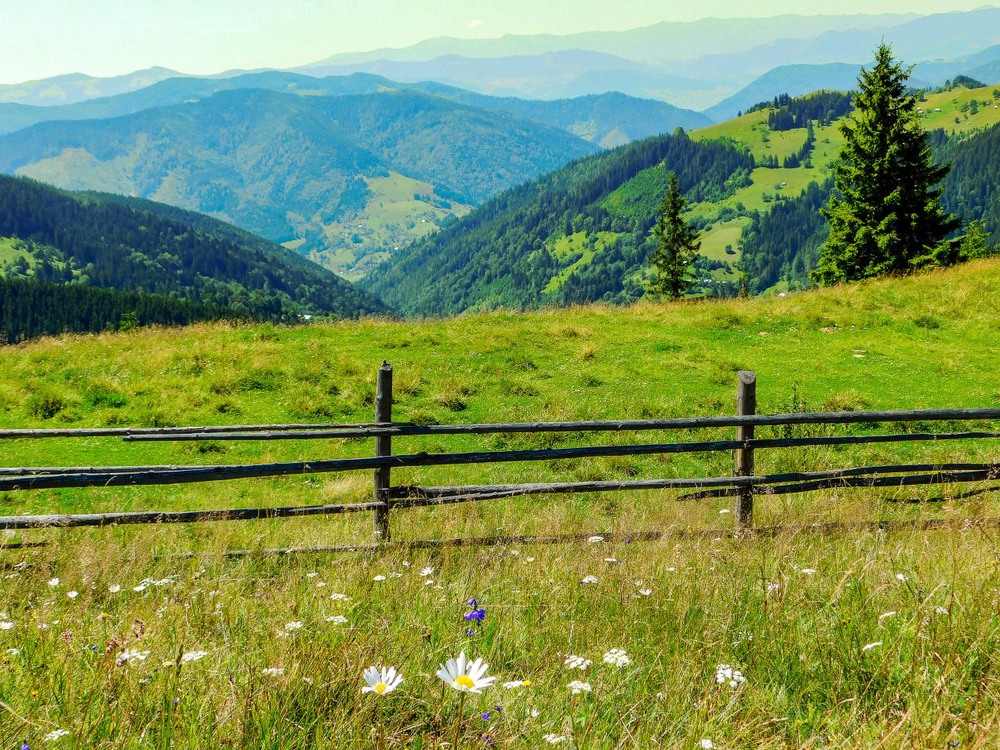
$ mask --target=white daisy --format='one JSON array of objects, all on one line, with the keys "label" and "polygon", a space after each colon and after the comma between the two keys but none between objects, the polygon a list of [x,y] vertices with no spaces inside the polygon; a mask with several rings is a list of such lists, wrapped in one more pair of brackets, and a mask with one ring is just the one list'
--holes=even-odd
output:
[{"label": "white daisy", "polygon": [[433,574],[435,569],[431,566],[426,566],[420,570],[419,575],[422,577],[427,577]]},{"label": "white daisy", "polygon": [[396,689],[403,680],[402,675],[397,673],[396,668],[392,666],[388,668],[382,667],[378,668],[371,666],[362,674],[367,685],[361,688],[362,693],[366,693],[373,692],[379,695],[383,695],[391,692]]},{"label": "white daisy", "polygon": [[457,659],[450,659],[437,671],[437,676],[450,686],[459,691],[480,694],[482,689],[492,685],[496,678],[484,676],[489,666],[480,659],[468,663],[464,650]]}]

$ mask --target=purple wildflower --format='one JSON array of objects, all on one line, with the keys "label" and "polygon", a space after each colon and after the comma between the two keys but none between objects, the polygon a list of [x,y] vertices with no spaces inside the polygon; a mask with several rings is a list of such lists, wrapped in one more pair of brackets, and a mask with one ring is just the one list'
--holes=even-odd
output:
[{"label": "purple wildflower", "polygon": [[464,619],[467,621],[483,621],[487,611],[483,608],[478,608],[464,615]]}]

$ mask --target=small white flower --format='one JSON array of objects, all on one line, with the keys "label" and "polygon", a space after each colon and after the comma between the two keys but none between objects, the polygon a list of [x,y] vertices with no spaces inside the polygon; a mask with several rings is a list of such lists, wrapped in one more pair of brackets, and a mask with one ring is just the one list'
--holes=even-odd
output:
[{"label": "small white flower", "polygon": [[379,582],[384,581],[386,580],[386,576],[382,575],[378,575],[374,576],[373,581]]},{"label": "small white flower", "polygon": [[150,652],[148,651],[140,651],[131,649],[127,649],[119,653],[116,660],[119,666],[126,664],[145,660],[148,656]]},{"label": "small white flower", "polygon": [[727,514],[731,513],[731,510],[727,508],[725,508],[718,510],[719,514]]},{"label": "small white flower", "polygon": [[648,596],[652,593],[652,589],[646,588],[642,588],[644,589],[639,589],[638,593],[642,595],[643,596]]},{"label": "small white flower", "polygon": [[311,571],[306,574],[307,579],[308,578],[313,578],[318,577],[319,573],[315,571]]},{"label": "small white flower", "polygon": [[598,577],[591,575],[587,575],[581,580],[581,584],[598,584]]},{"label": "small white flower", "polygon": [[283,676],[286,670],[282,667],[270,667],[262,669],[262,674],[269,676]]},{"label": "small white flower", "polygon": [[201,659],[208,655],[208,651],[190,651],[192,652],[187,652],[182,655],[181,660],[182,663],[188,663],[196,661]]},{"label": "small white flower", "polygon": [[867,652],[872,650],[884,644],[882,641],[877,641],[875,642],[869,643],[863,646],[861,650],[863,652]]},{"label": "small white flower", "polygon": [[805,575],[810,576],[814,575],[817,572],[816,569],[808,568],[804,568],[800,570],[800,572]]},{"label": "small white flower", "polygon": [[147,589],[147,584],[141,583],[134,587],[133,586],[133,591],[137,592],[141,592]]},{"label": "small white flower", "polygon": [[903,573],[897,573],[896,575],[895,573],[895,578],[901,582],[905,583],[909,581],[909,578]]},{"label": "small white flower", "polygon": [[497,678],[493,676],[485,676],[489,666],[479,658],[469,663],[463,650],[457,659],[450,659],[438,670],[437,675],[440,679],[453,688],[462,692],[480,694],[483,689],[492,685]]},{"label": "small white flower", "polygon": [[434,584],[435,583],[434,579],[428,579],[424,582],[424,586],[430,586]]},{"label": "small white flower", "polygon": [[725,664],[718,664],[716,672],[716,683],[721,684],[728,683],[731,688],[736,688],[747,680],[740,671],[735,669],[731,665]]},{"label": "small white flower", "polygon": [[14,623],[10,621],[2,620],[0,623],[0,630],[9,630],[14,627]]},{"label": "small white flower", "polygon": [[285,624],[284,628],[286,632],[290,632],[298,630],[303,627],[303,621],[291,621]]},{"label": "small white flower", "polygon": [[712,750],[716,747],[712,741],[707,738],[702,738],[699,743],[699,748],[702,750]]},{"label": "small white flower", "polygon": [[422,577],[427,577],[433,574],[435,570],[433,566],[426,566],[420,570],[419,575]]},{"label": "small white flower", "polygon": [[387,669],[383,667],[378,668],[371,666],[363,673],[363,677],[367,685],[361,688],[362,693],[367,693],[372,692],[378,695],[383,695],[391,692],[396,689],[403,680],[402,675],[397,673],[396,669],[393,665]]},{"label": "small white flower", "polygon": [[531,682],[530,680],[515,680],[503,683],[502,687],[505,689],[515,689],[521,687],[525,687],[530,686]]},{"label": "small white flower", "polygon": [[315,584],[317,588],[322,588],[327,586],[327,583],[324,581],[319,581]]},{"label": "small white flower", "polygon": [[79,592],[74,590],[72,591],[67,592],[67,597],[71,599],[74,599],[78,597],[79,593]]},{"label": "small white flower", "polygon": [[544,735],[543,734],[543,739],[550,744],[560,744],[565,742],[569,740],[569,736],[565,735],[561,735],[553,733],[549,733]]},{"label": "small white flower", "polygon": [[592,691],[592,687],[589,683],[577,680],[574,680],[567,684],[567,688],[570,689],[573,695],[577,695],[583,692],[587,692],[588,693]]},{"label": "small white flower", "polygon": [[[60,585],[60,580],[57,576],[48,581],[48,587],[56,587]],[[66,731],[64,730],[56,730],[59,731]]]},{"label": "small white flower", "polygon": [[111,594],[117,593],[121,591],[121,586],[118,584],[111,584],[108,588],[109,593],[113,593]]},{"label": "small white flower", "polygon": [[55,741],[66,735],[70,734],[70,730],[61,729],[57,729],[44,735],[43,740],[47,742]]},{"label": "small white flower", "polygon": [[608,558],[604,558],[604,562],[611,564],[617,564],[620,562],[614,557],[610,557]]},{"label": "small white flower", "polygon": [[336,616],[326,617],[326,621],[331,623],[340,625],[345,624],[349,621],[345,616],[339,615],[334,615]]},{"label": "small white flower", "polygon": [[887,611],[879,616],[878,619],[881,623],[882,620],[896,616],[898,613],[895,611]]},{"label": "small white flower", "polygon": [[526,563],[530,563],[535,561],[535,557],[525,557],[524,560]]},{"label": "small white flower", "polygon": [[570,669],[577,669],[584,670],[592,664],[592,661],[581,656],[573,655],[568,655],[564,661],[565,666]]},{"label": "small white flower", "polygon": [[934,612],[939,615],[949,615],[949,610],[942,606],[934,606]]},{"label": "small white flower", "polygon": [[8,655],[13,656],[17,656],[21,653],[19,649],[15,648],[9,648],[4,652]]},{"label": "small white flower", "polygon": [[781,583],[769,581],[766,585],[766,593],[771,594],[780,591],[781,587]]},{"label": "small white flower", "polygon": [[341,601],[349,601],[349,598],[345,595],[341,593],[335,593],[330,596],[330,600]]},{"label": "small white flower", "polygon": [[666,568],[667,572],[676,572],[677,568],[675,567],[670,567]]},{"label": "small white flower", "polygon": [[590,536],[587,541],[590,543],[597,543],[604,542],[605,538],[599,535]]},{"label": "small white flower", "polygon": [[624,649],[614,648],[603,655],[603,662],[620,668],[624,667],[631,663],[631,660]]}]

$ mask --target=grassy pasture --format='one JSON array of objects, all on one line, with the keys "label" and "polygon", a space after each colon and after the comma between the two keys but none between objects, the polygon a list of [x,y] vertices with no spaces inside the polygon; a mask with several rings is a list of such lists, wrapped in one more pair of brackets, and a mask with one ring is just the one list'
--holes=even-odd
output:
[{"label": "grassy pasture", "polygon": [[[742,543],[729,538],[731,501],[676,502],[677,492],[518,499],[393,513],[393,536],[400,541],[499,534],[616,533],[614,540],[568,544],[221,557],[223,550],[370,542],[369,514],[283,521],[18,533],[10,541],[48,541],[46,548],[3,551],[0,601],[0,746],[143,748],[192,747],[322,748],[451,746],[546,747],[550,738],[567,747],[768,747],[988,747],[1000,726],[997,650],[1000,628],[995,530],[829,534],[786,533]],[[944,272],[765,299],[489,314],[413,323],[374,320],[293,328],[212,326],[44,340],[0,350],[0,421],[7,427],[370,421],[375,371],[383,358],[395,364],[396,419],[420,423],[638,418],[732,413],[737,369],[758,371],[759,411],[1000,405],[995,356],[1000,340],[1000,264],[981,262]],[[368,500],[370,472],[196,485],[0,494],[4,513],[240,507]],[[358,441],[140,444],[90,439],[1,443],[3,465],[192,464],[371,455],[371,444]],[[990,494],[959,497],[965,487],[846,492],[758,499],[759,524],[996,516]],[[727,454],[393,471],[394,483],[436,484],[717,475],[732,470]],[[817,469],[863,462],[996,460],[995,445],[982,441],[761,452],[758,470]],[[497,436],[396,440],[395,452],[576,445],[599,436]],[[434,675],[439,665],[462,650],[489,663],[497,684],[464,701]],[[363,670],[371,664],[395,664],[405,677],[398,690],[380,697],[361,693]],[[629,533],[646,530],[687,532],[652,542],[626,542]],[[730,665],[746,678],[733,687],[715,680],[718,665]],[[632,662],[620,668],[601,659],[611,648],[624,648]],[[483,621],[465,620],[472,597],[485,612]],[[580,671],[563,665],[571,654],[594,662]],[[610,439],[652,443],[662,436],[628,435]],[[575,696],[567,686],[575,679],[591,687]],[[948,500],[910,505],[893,499]]]}]

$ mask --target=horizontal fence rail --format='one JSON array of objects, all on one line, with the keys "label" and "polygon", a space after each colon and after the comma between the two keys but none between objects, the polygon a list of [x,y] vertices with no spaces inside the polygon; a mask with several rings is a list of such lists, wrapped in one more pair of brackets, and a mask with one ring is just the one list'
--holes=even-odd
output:
[{"label": "horizontal fence rail", "polygon": [[[363,503],[188,511],[156,511],[0,517],[0,529],[17,529],[261,519],[373,511],[375,542],[388,542],[390,510],[535,495],[617,491],[690,490],[677,500],[736,497],[736,530],[751,530],[754,497],[809,492],[821,489],[895,487],[990,481],[1000,479],[1000,463],[901,464],[760,475],[754,473],[754,454],[758,450],[887,443],[997,439],[1000,432],[987,429],[943,432],[926,432],[926,422],[979,422],[981,427],[1000,420],[1000,409],[980,408],[769,414],[756,414],[756,375],[748,371],[738,373],[737,415],[637,420],[436,425],[419,425],[392,421],[392,367],[385,362],[377,373],[374,422],[345,424],[289,424],[148,428],[0,429],[0,440],[113,437],[130,442],[375,439],[375,456],[252,464],[28,467],[0,467],[0,491],[163,485],[366,470],[373,472],[372,501]],[[661,455],[729,451],[734,453],[733,476],[429,487],[391,485],[391,469],[565,460],[621,456]],[[514,450],[392,454],[392,438],[463,435],[622,432],[721,429],[736,428],[735,439]],[[917,422],[922,431],[881,434],[762,438],[755,436],[755,428],[860,424],[873,427]]]}]

